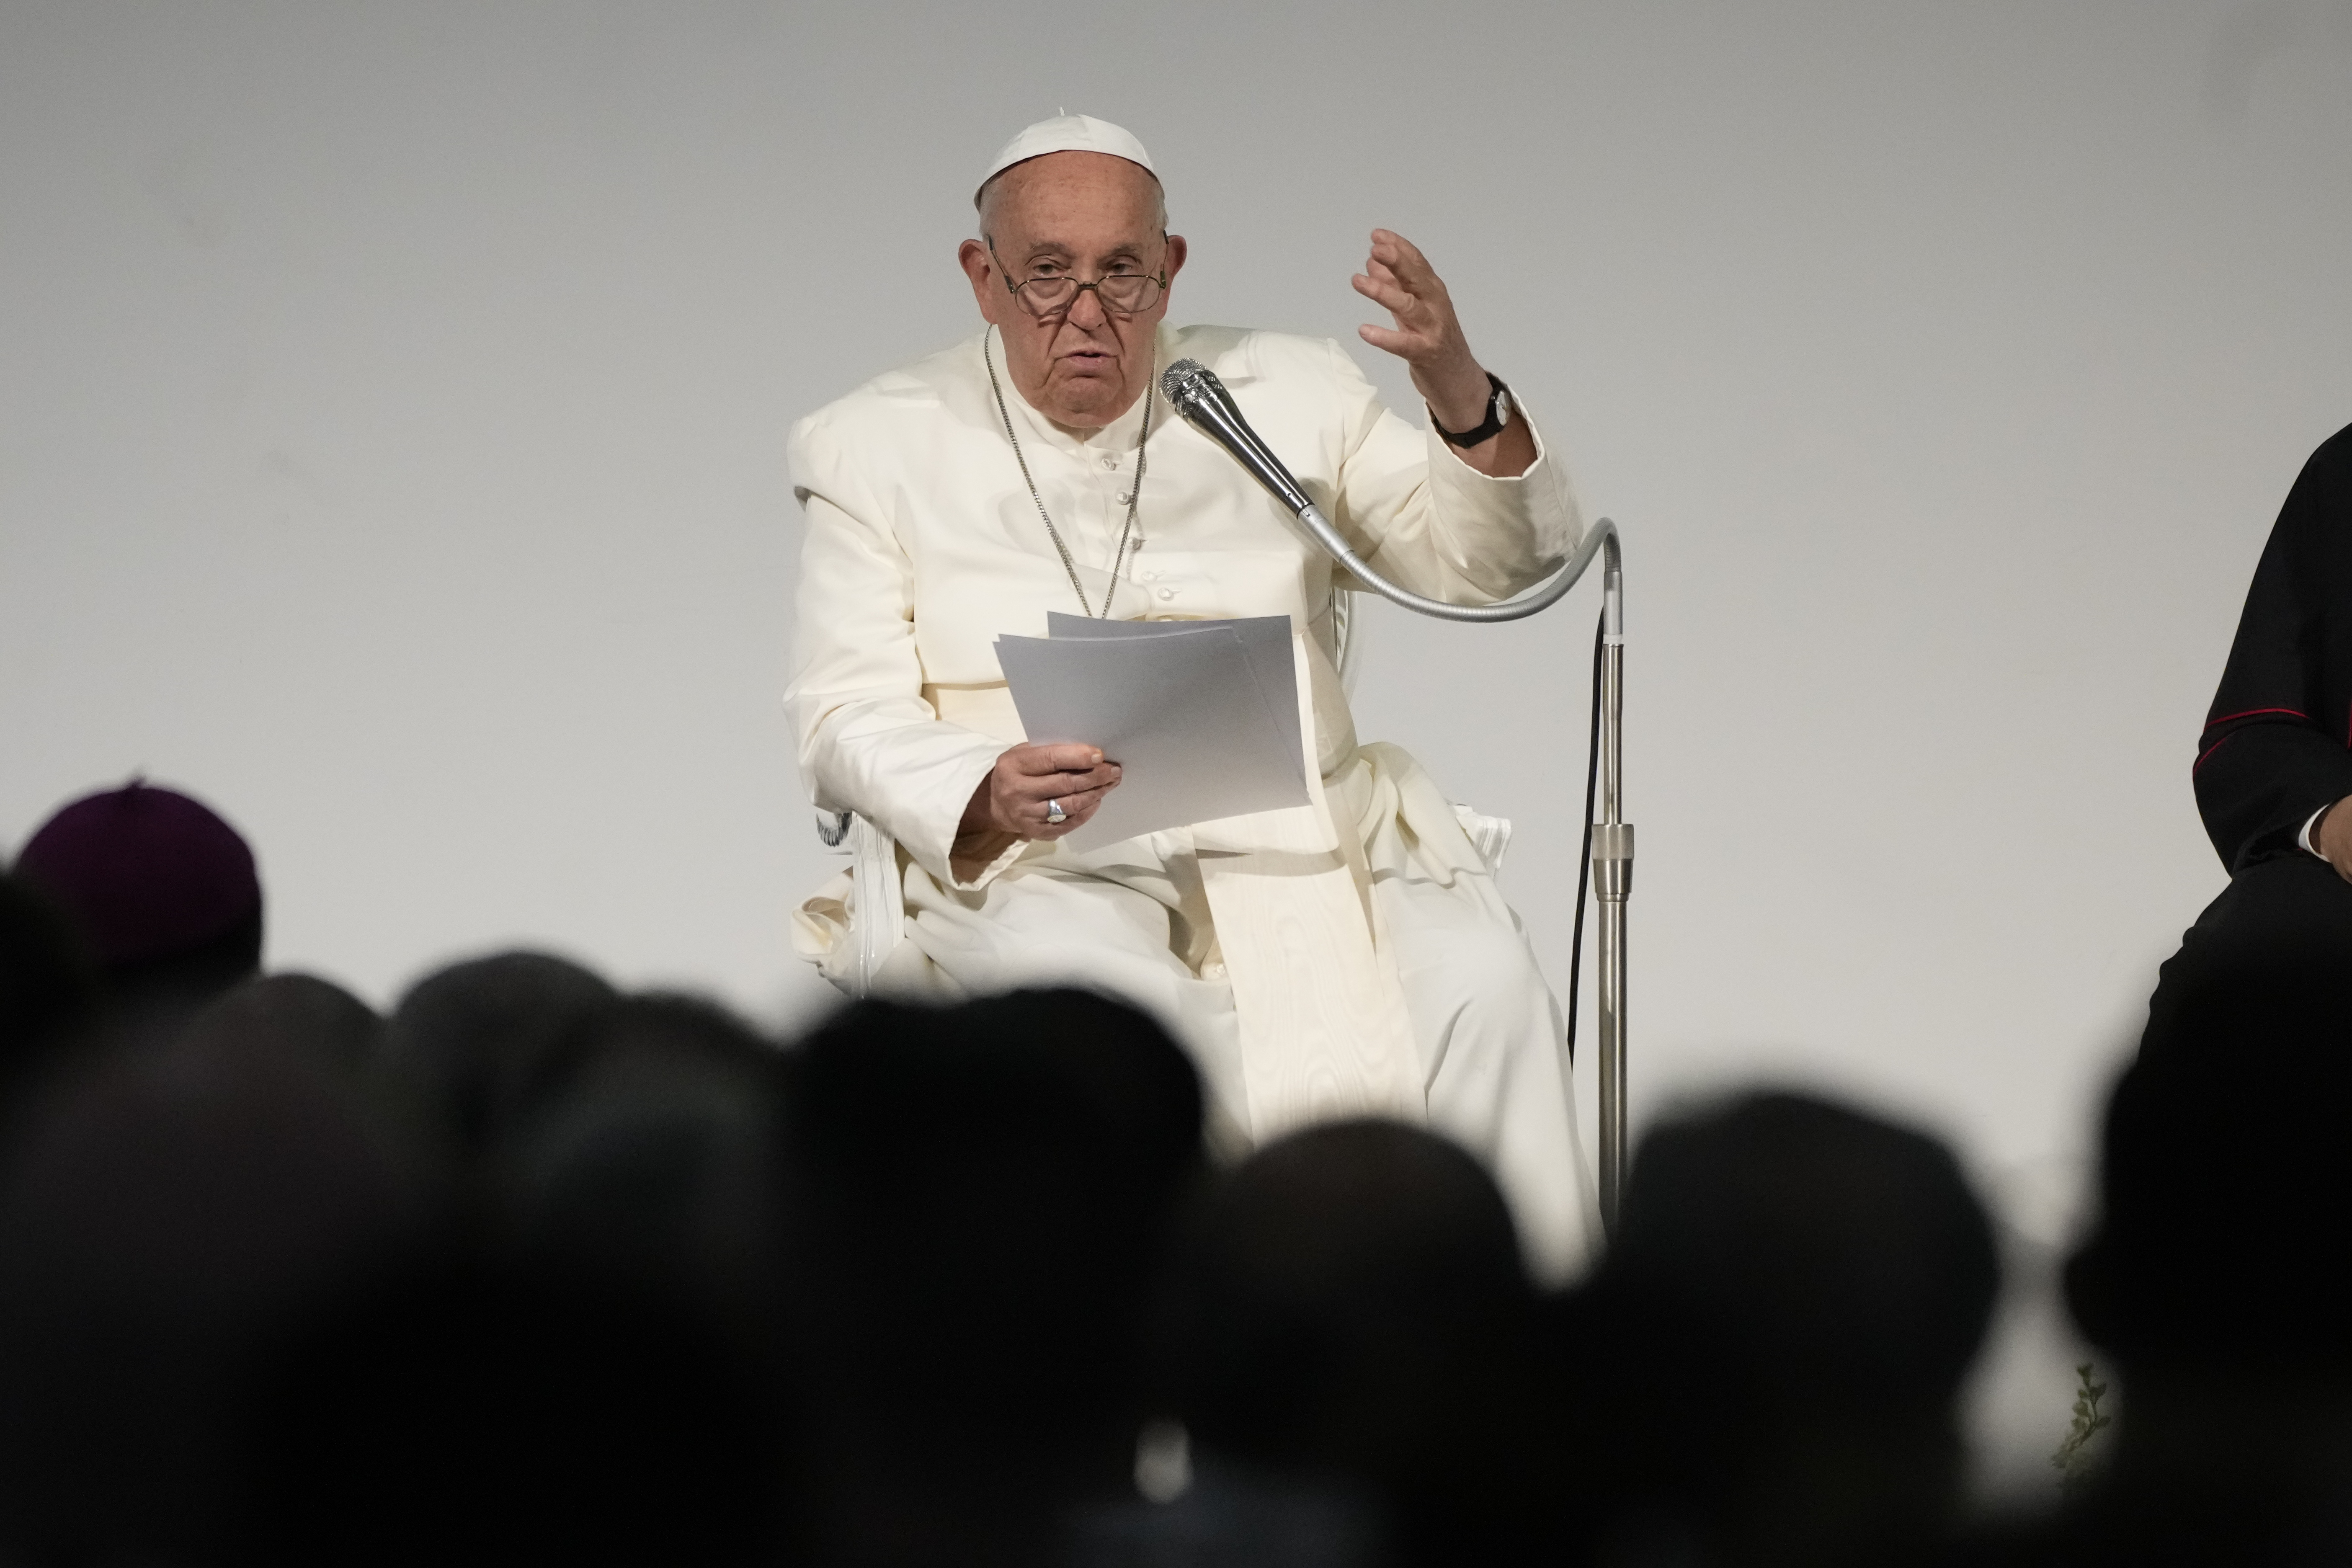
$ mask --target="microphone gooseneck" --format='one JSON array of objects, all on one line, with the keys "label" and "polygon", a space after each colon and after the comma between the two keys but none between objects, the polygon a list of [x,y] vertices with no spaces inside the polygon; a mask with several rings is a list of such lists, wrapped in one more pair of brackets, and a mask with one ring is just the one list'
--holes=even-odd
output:
[{"label": "microphone gooseneck", "polygon": [[1582,858],[1591,877],[1579,876],[1564,1075],[1573,1071],[1575,1004],[1587,893],[1599,901],[1597,1020],[1600,1050],[1597,1067],[1600,1205],[1605,1230],[1615,1230],[1626,1164],[1626,913],[1633,861],[1633,830],[1621,816],[1622,667],[1622,552],[1617,527],[1607,518],[1596,520],[1556,575],[1521,598],[1486,605],[1454,605],[1412,593],[1387,580],[1365,563],[1244,417],[1231,395],[1213,373],[1189,357],[1168,366],[1160,387],[1178,415],[1223,448],[1301,521],[1338,563],[1365,587],[1416,613],[1457,622],[1496,623],[1528,617],[1555,604],[1572,588],[1597,555],[1604,559],[1601,616],[1594,646],[1592,751],[1589,766]]},{"label": "microphone gooseneck", "polygon": [[1605,555],[1603,605],[1610,633],[1622,635],[1620,547],[1615,525],[1607,518],[1597,520],[1555,578],[1521,598],[1484,605],[1456,605],[1415,594],[1387,580],[1360,558],[1296,479],[1251,426],[1220,378],[1194,359],[1172,362],[1160,377],[1160,390],[1177,414],[1224,449],[1305,524],[1333,559],[1366,587],[1407,608],[1433,617],[1464,622],[1504,622],[1530,616],[1557,602],[1574,586],[1596,555]]}]

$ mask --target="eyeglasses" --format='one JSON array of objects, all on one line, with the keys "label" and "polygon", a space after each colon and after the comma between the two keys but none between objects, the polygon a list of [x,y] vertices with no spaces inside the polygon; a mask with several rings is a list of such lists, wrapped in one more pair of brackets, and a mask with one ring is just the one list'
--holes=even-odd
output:
[{"label": "eyeglasses", "polygon": [[1133,261],[1113,262],[1111,270],[1094,281],[1082,281],[1066,273],[1035,274],[1016,285],[995,251],[992,238],[987,241],[989,251],[1009,290],[1028,314],[1042,321],[1067,313],[1082,290],[1092,289],[1106,312],[1128,317],[1148,310],[1159,301],[1169,283],[1164,267],[1159,274],[1146,273]]}]

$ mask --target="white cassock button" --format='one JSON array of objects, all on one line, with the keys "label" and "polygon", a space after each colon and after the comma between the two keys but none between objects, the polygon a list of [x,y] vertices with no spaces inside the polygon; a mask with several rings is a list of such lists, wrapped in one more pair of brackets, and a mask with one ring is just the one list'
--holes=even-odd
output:
[{"label": "white cassock button", "polygon": [[1200,973],[1202,979],[1209,980],[1221,980],[1225,978],[1227,972],[1226,967],[1222,962],[1212,962],[1202,967]]},{"label": "white cassock button", "polygon": [[1146,569],[1141,575],[1148,581],[1156,581],[1162,575],[1159,569]]},{"label": "white cassock button", "polygon": [[1119,459],[1116,455],[1104,455],[1100,460],[1103,467],[1108,470],[1114,470],[1118,468]]},{"label": "white cassock button", "polygon": [[1175,595],[1175,592],[1172,588],[1163,587],[1158,590],[1158,597],[1163,601],[1171,600]]}]

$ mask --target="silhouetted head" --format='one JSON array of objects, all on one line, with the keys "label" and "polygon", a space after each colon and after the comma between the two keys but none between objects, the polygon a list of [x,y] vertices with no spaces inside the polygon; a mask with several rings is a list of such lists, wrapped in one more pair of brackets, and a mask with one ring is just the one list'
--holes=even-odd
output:
[{"label": "silhouetted head", "polygon": [[0,1096],[8,1096],[43,1068],[68,1042],[88,1033],[96,1022],[99,996],[95,968],[69,923],[48,900],[16,878],[0,875]]},{"label": "silhouetted head", "polygon": [[1858,1412],[1945,1411],[1981,1342],[2000,1279],[1990,1223],[1949,1152],[1937,1140],[1853,1110],[1795,1093],[1763,1093],[1659,1126],[1642,1141],[1601,1275],[1610,1289],[1661,1302],[1735,1349],[1771,1387],[1772,1398]]},{"label": "silhouetted head", "polygon": [[543,1088],[560,1079],[585,1026],[617,999],[610,984],[569,960],[519,951],[452,964],[418,982],[401,998],[389,1023],[385,1050],[386,1071],[468,1160],[481,1157],[532,1110]]},{"label": "silhouetted head", "polygon": [[804,1042],[787,1089],[792,1191],[815,1337],[812,1353],[833,1402],[903,1436],[911,1451],[944,1430],[961,1434],[962,1461],[984,1468],[1019,1453],[1043,1472],[1075,1468],[1123,1482],[1131,1463],[1138,1411],[1143,1302],[1175,1200],[1201,1166],[1202,1100],[1191,1063],[1155,1024],[1132,1009],[1087,993],[1026,992],[938,1010],[870,1003],[846,1010]]},{"label": "silhouetted head", "polygon": [[1178,1411],[1196,1443],[1260,1466],[1383,1482],[1414,1464],[1424,1447],[1460,1439],[1455,1406],[1465,1369],[1500,1339],[1518,1336],[1532,1299],[1507,1207],[1492,1180],[1470,1155],[1441,1138],[1397,1122],[1360,1121],[1314,1126],[1263,1148],[1218,1184],[1188,1226],[1171,1297],[1168,1356]]},{"label": "silhouetted head", "polygon": [[560,1075],[542,1086],[537,1107],[509,1136],[497,1163],[498,1201],[509,1239],[533,1266],[667,1300],[719,1326],[744,1330],[772,1346],[782,1270],[778,1183],[782,1061],[776,1047],[723,1008],[691,997],[626,997],[595,1016],[568,1052]]},{"label": "silhouetted head", "polygon": [[249,976],[258,969],[263,940],[263,898],[253,855],[245,839],[213,810],[188,795],[134,781],[130,785],[85,796],[58,810],[26,843],[14,871],[55,903],[78,931],[97,968],[110,1001],[119,1009],[181,1013]]},{"label": "silhouetted head", "polygon": [[1316,1125],[1265,1146],[1216,1184],[1192,1217],[1173,1268],[1161,1344],[1170,1400],[1205,1464],[1220,1463],[1366,1497],[1391,1521],[1409,1558],[1424,1561],[1444,1542],[1475,1558],[1480,1533],[1499,1526],[1523,1447],[1533,1297],[1507,1204],[1488,1173],[1465,1152],[1434,1134],[1399,1123],[1368,1120]]},{"label": "silhouetted head", "polygon": [[2152,1017],[2137,1059],[2116,1086],[2104,1125],[2098,1228],[2068,1268],[2069,1300],[2084,1332],[2132,1372],[2190,1365],[2341,1384],[2352,1368],[2352,1321],[2344,1281],[2352,1275],[2352,1018],[2346,1011],[2341,952],[2288,947],[2264,956],[2168,973],[2167,1007]]},{"label": "silhouetted head", "polygon": [[259,1358],[311,1310],[401,1265],[432,1233],[436,1196],[415,1165],[346,1081],[302,1051],[191,1049],[185,1045],[110,1054],[52,1087],[26,1112],[0,1193],[0,1543],[30,1562],[203,1561],[221,1544],[243,1402]]},{"label": "silhouetted head", "polygon": [[2105,1113],[2096,1226],[2066,1267],[2066,1293],[2076,1321],[2121,1384],[2115,1432],[2099,1442],[2092,1478],[2054,1518],[1986,1542],[1976,1560],[2001,1563],[2299,1563],[2346,1561],[2352,1521],[2345,1507],[2345,1455],[2352,1449],[2352,1330],[2345,1281],[2352,1273],[2352,1032],[2344,1011],[2344,928],[2310,902],[2347,897],[2325,866],[2265,865],[2242,876],[2165,966],[2137,1055],[2116,1084]]},{"label": "silhouetted head", "polygon": [[1918,1547],[1953,1523],[1961,1454],[1955,1405],[1960,1384],[1982,1341],[2000,1279],[1990,1221],[1947,1148],[1930,1137],[1806,1095],[1763,1092],[1663,1123],[1641,1142],[1610,1248],[1591,1284],[1561,1302],[1558,1348],[1570,1367],[1570,1398],[1588,1413],[1585,1449],[1576,1461],[1593,1529],[1634,1553],[1691,1552],[1751,1561],[1864,1562]]},{"label": "silhouetted head", "polygon": [[383,1020],[360,998],[333,983],[308,974],[290,973],[255,978],[220,995],[190,1019],[184,1037],[193,1049],[226,1051],[265,1049],[311,1061],[321,1068],[357,1080],[374,1068],[383,1036]]}]

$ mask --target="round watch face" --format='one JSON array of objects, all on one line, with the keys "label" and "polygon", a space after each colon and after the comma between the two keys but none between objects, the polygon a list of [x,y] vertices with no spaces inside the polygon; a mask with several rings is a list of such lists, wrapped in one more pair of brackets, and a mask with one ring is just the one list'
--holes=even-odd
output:
[{"label": "round watch face", "polygon": [[1498,429],[1507,426],[1513,411],[1513,401],[1511,393],[1506,388],[1496,391],[1494,403],[1494,417]]}]

